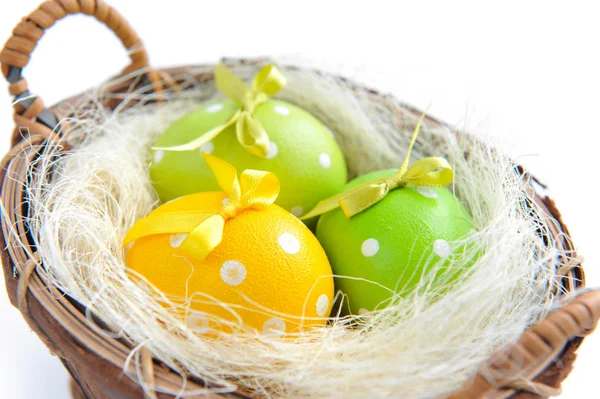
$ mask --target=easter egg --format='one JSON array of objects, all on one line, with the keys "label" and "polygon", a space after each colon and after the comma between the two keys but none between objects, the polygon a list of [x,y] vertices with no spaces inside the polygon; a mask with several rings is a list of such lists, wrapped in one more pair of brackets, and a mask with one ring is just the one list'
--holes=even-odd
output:
[{"label": "easter egg", "polygon": [[[179,249],[187,234],[154,234],[141,237],[126,246],[126,264],[136,275],[141,276],[173,301],[188,304],[198,316],[188,321],[213,332],[231,332],[241,329],[262,334],[285,334],[300,331],[307,327],[322,325],[330,313],[333,300],[334,288],[331,268],[325,253],[314,235],[297,218],[278,206],[272,205],[263,210],[245,209],[224,223],[222,240],[203,261],[193,260]],[[205,192],[182,197],[161,206],[150,214],[201,212],[218,212],[228,200],[225,192]]]},{"label": "easter egg", "polygon": [[[263,127],[269,136],[269,151],[264,159],[251,153],[238,142],[235,124],[231,125],[207,143],[195,150],[177,152],[161,149],[153,151],[150,173],[154,186],[162,202],[197,192],[218,190],[216,181],[202,156],[202,152],[210,153],[234,165],[238,170],[251,169],[270,171],[277,175],[281,183],[281,193],[275,203],[297,216],[307,213],[319,200],[341,191],[347,179],[346,166],[343,155],[329,129],[310,113],[292,104],[277,100],[269,100],[255,107],[254,117]],[[170,147],[188,143],[204,133],[229,121],[240,107],[230,99],[203,105],[174,123],[156,140],[155,147]]]},{"label": "easter egg", "polygon": [[[316,234],[328,256],[336,278],[336,287],[348,295],[348,302],[351,313],[357,314],[385,307],[396,293],[402,296],[412,291],[427,270],[427,266],[441,260],[463,255],[464,248],[451,246],[452,241],[465,238],[474,228],[471,216],[449,189],[442,187],[421,187],[408,186],[392,190],[380,201],[348,219],[339,208],[322,215],[318,222]],[[347,184],[346,190],[381,177],[386,178],[395,174],[396,170],[384,170],[363,175]],[[439,270],[445,274],[443,279],[454,279],[459,273],[449,274],[448,270]]]}]

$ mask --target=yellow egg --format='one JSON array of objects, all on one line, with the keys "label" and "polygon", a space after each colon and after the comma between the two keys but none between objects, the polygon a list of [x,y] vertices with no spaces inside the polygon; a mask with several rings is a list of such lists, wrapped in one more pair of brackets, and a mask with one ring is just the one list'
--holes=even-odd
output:
[{"label": "yellow egg", "polygon": [[[281,334],[298,332],[308,326],[322,325],[330,313],[333,300],[334,286],[330,265],[324,251],[315,237],[302,222],[285,210],[272,204],[264,210],[244,209],[232,218],[225,220],[222,241],[203,261],[193,260],[179,249],[187,234],[157,234],[140,237],[126,247],[126,261],[129,268],[141,275],[169,297],[188,303],[195,313],[206,317],[195,317],[191,322],[214,331],[230,332],[240,328],[265,334]],[[205,192],[182,197],[159,207],[152,214],[179,212],[219,212],[228,199],[225,192]]]}]

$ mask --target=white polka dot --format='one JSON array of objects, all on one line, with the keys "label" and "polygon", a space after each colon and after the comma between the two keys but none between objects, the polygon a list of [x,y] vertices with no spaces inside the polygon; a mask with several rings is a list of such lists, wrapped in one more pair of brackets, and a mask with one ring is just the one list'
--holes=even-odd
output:
[{"label": "white polka dot", "polygon": [[274,317],[266,321],[263,325],[263,335],[281,336],[285,333],[286,329],[286,324],[283,320]]},{"label": "white polka dot", "polygon": [[369,310],[365,308],[360,308],[358,311],[359,315],[364,315],[369,313]]},{"label": "white polka dot", "polygon": [[171,247],[176,248],[178,248],[183,242],[186,238],[187,238],[188,234],[175,234],[170,236],[170,243]]},{"label": "white polka dot", "polygon": [[222,204],[225,205],[227,205],[228,204],[230,200],[228,196],[227,198],[225,198],[222,200]]},{"label": "white polka dot", "polygon": [[270,141],[269,144],[269,149],[265,157],[267,158],[265,159],[271,159],[278,155],[278,148],[276,144],[272,141]]},{"label": "white polka dot", "polygon": [[156,150],[153,156],[154,163],[159,163],[163,158],[165,154],[164,150]]},{"label": "white polka dot", "polygon": [[319,156],[319,163],[321,166],[322,167],[326,169],[330,168],[331,164],[331,160],[329,155],[325,153],[321,153]]},{"label": "white polka dot", "polygon": [[437,192],[431,187],[422,186],[418,186],[416,189],[418,193],[425,197],[430,198],[437,198],[438,196]]},{"label": "white polka dot", "polygon": [[319,317],[324,317],[329,309],[329,299],[327,295],[323,294],[322,293],[317,300],[316,305],[316,312]]},{"label": "white polka dot", "polygon": [[279,114],[286,116],[290,114],[290,110],[286,107],[280,105],[276,105],[274,108],[275,112],[276,112]]},{"label": "white polka dot", "polygon": [[198,150],[201,152],[204,152],[210,154],[213,152],[215,147],[213,142],[211,141],[210,141],[200,146]]},{"label": "white polka dot", "polygon": [[449,243],[445,240],[441,239],[437,239],[433,244],[435,254],[442,258],[446,258],[450,256],[451,252],[451,249]]},{"label": "white polka dot", "polygon": [[373,238],[369,238],[363,242],[361,246],[361,250],[362,254],[366,257],[372,257],[378,253],[379,249],[379,241]]},{"label": "white polka dot", "polygon": [[205,110],[208,113],[215,113],[223,109],[223,104],[219,103],[215,104],[213,104],[207,107]]},{"label": "white polka dot", "polygon": [[291,208],[291,212],[294,216],[299,217],[303,214],[303,207],[299,206],[295,206]]},{"label": "white polka dot", "polygon": [[193,332],[200,335],[205,334],[209,332],[209,322],[205,315],[193,313],[188,318],[188,325],[192,328]]},{"label": "white polka dot", "polygon": [[282,249],[287,253],[292,255],[298,253],[300,249],[300,244],[298,240],[294,236],[289,233],[284,233],[278,237],[278,242]]},{"label": "white polka dot", "polygon": [[220,272],[221,279],[227,284],[232,286],[236,286],[240,284],[245,280],[247,272],[245,266],[241,262],[233,260],[223,262]]}]

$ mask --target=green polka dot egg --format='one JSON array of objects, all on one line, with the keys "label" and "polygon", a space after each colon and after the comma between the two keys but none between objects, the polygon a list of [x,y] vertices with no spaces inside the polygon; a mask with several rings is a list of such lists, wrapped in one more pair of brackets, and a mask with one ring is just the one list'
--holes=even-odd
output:
[{"label": "green polka dot egg", "polygon": [[[280,178],[282,192],[275,203],[298,217],[310,210],[320,200],[334,194],[342,189],[347,180],[346,167],[343,155],[330,130],[310,113],[293,104],[268,98],[255,82],[265,75],[265,67],[256,76],[252,88],[246,87],[246,98],[255,98],[254,102],[236,98],[235,92],[229,94],[230,99],[205,104],[173,123],[157,140],[153,149],[150,173],[154,186],[162,202],[166,202],[181,196],[199,192],[216,190],[218,185],[203,157],[202,152],[214,155],[233,165],[239,170],[250,169],[271,171]],[[193,141],[205,134],[211,135],[215,130],[219,131],[212,138],[203,140],[200,146],[182,151],[169,150]],[[227,93],[227,85],[218,80],[234,79],[229,70],[225,79],[216,73],[217,86]],[[264,91],[271,94],[268,84],[263,84]],[[273,74],[273,66],[267,66]],[[238,79],[238,85],[246,85]]]},{"label": "green polka dot egg", "polygon": [[[305,217],[323,214],[317,223],[316,234],[327,255],[336,279],[336,288],[347,294],[349,311],[354,315],[386,307],[394,297],[403,297],[413,291],[427,274],[432,279],[424,281],[434,286],[456,280],[460,271],[472,263],[468,258],[471,251],[457,241],[467,237],[474,229],[473,220],[463,205],[446,186],[453,180],[453,172],[448,163],[441,158],[428,158],[416,162],[408,169],[408,156],[400,170],[386,170],[369,173],[359,177],[348,183],[343,193],[323,201]],[[451,270],[448,266],[450,260],[459,260]],[[437,271],[430,270],[434,265],[438,265]],[[417,126],[411,147],[418,131]]]},{"label": "green polka dot egg", "polygon": [[[439,260],[461,255],[461,248],[452,248],[450,242],[463,238],[473,230],[473,222],[466,209],[446,187],[404,187],[392,191],[377,204],[350,218],[346,217],[340,208],[323,215],[318,222],[316,234],[326,252],[335,275],[353,278],[336,278],[337,288],[347,294],[351,313],[358,314],[384,306],[395,293],[402,295],[410,293],[421,280],[427,260],[432,264]],[[348,184],[347,189],[376,178],[390,176],[396,171],[379,171],[361,176]]]}]

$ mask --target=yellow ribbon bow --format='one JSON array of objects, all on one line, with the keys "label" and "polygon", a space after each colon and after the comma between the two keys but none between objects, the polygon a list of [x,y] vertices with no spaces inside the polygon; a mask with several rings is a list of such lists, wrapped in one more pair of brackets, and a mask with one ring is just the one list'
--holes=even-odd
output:
[{"label": "yellow ribbon bow", "polygon": [[238,181],[236,169],[230,164],[214,156],[204,153],[203,155],[216,178],[220,187],[228,194],[229,198],[228,202],[222,206],[219,212],[205,212],[175,211],[160,213],[152,213],[136,222],[128,232],[123,241],[123,246],[141,237],[158,234],[189,234],[178,248],[188,256],[199,261],[204,260],[222,241],[224,227],[226,220],[233,218],[245,209],[263,210],[273,204],[279,194],[280,186],[277,176],[270,172],[247,169],[243,171]]},{"label": "yellow ribbon bow", "polygon": [[415,162],[409,167],[409,158],[425,115],[423,112],[414,130],[407,154],[399,170],[389,178],[380,178],[360,185],[352,189],[319,202],[315,208],[301,218],[303,221],[337,208],[341,208],[346,217],[350,218],[380,201],[392,190],[410,185],[417,186],[445,186],[451,183],[454,177],[453,171],[445,159],[436,157],[426,158]]},{"label": "yellow ribbon bow", "polygon": [[272,96],[284,87],[286,83],[286,79],[278,68],[272,64],[265,65],[254,77],[250,87],[240,79],[228,68],[222,64],[218,64],[215,68],[215,81],[217,87],[240,107],[229,121],[214,128],[197,138],[183,145],[168,147],[154,147],[153,150],[182,151],[195,150],[213,139],[230,126],[235,124],[237,138],[240,144],[253,154],[264,158],[269,150],[269,137],[263,126],[254,116],[254,111],[257,106],[267,101]]}]

